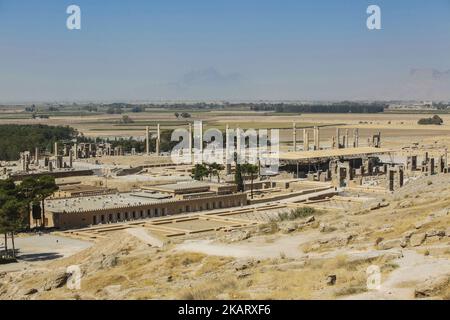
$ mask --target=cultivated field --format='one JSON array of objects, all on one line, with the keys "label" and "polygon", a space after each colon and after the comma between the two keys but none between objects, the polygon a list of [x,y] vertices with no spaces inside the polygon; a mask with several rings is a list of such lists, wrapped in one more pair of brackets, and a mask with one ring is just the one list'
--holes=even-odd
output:
[{"label": "cultivated field", "polygon": [[[317,126],[321,126],[321,139],[325,145],[329,144],[337,126],[342,128],[342,135],[349,128],[350,136],[353,129],[358,128],[360,132],[360,143],[365,144],[368,136],[380,131],[382,135],[382,139],[386,147],[399,146],[415,142],[428,144],[436,142],[447,143],[450,130],[450,114],[440,115],[444,122],[442,126],[428,125],[417,125],[418,120],[431,115],[417,114],[394,114],[390,113],[374,114],[281,114],[262,112],[240,111],[208,111],[202,112],[198,111],[190,112],[192,117],[188,119],[177,119],[172,112],[156,111],[152,112],[130,113],[126,114],[135,122],[126,124],[120,122],[123,115],[96,114],[83,116],[71,115],[52,116],[48,119],[35,119],[0,115],[0,124],[40,124],[70,126],[74,127],[86,136],[93,137],[134,137],[143,139],[145,134],[145,126],[150,126],[152,131],[156,131],[156,124],[160,124],[162,129],[187,128],[189,122],[200,120],[204,121],[205,129],[212,128],[224,130],[227,123],[232,128],[238,127],[245,129],[251,128],[258,129],[280,129],[280,140],[290,145],[292,138],[292,122],[297,122],[297,128]],[[301,130],[297,137],[301,141]]]}]

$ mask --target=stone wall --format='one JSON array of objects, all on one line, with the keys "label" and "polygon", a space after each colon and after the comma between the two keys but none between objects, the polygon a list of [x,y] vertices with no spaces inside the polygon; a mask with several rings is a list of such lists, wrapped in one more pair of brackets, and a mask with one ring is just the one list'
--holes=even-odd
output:
[{"label": "stone wall", "polygon": [[104,224],[131,220],[172,215],[209,210],[242,206],[247,204],[247,195],[244,193],[235,193],[237,194],[215,196],[206,198],[191,199],[174,201],[169,201],[144,205],[110,209],[105,209],[92,211],[68,213],[58,212],[47,212],[46,215],[51,216],[48,227],[54,227],[60,229],[67,229],[80,228],[102,223]]}]

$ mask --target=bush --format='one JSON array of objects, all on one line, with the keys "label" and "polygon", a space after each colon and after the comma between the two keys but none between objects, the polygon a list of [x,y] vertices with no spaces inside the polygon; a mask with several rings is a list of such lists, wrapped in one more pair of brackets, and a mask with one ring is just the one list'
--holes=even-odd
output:
[{"label": "bush", "polygon": [[123,115],[121,121],[120,119],[120,123],[126,124],[133,123],[134,123],[134,119],[133,121],[128,115]]},{"label": "bush", "polygon": [[14,263],[18,261],[14,258],[10,257],[0,257],[0,265],[5,264]]},{"label": "bush", "polygon": [[279,220],[281,221],[294,220],[308,217],[314,214],[317,211],[313,208],[309,207],[301,207],[303,208],[299,208],[293,209],[288,212],[283,212],[279,214]]},{"label": "bush", "polygon": [[437,115],[432,116],[434,117],[428,118],[423,118],[418,121],[418,124],[423,125],[442,125],[443,123],[443,122],[442,118]]}]

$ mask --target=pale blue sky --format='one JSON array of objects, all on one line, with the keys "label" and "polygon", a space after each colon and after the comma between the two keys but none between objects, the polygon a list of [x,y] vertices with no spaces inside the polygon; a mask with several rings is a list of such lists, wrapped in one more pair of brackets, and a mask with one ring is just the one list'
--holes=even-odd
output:
[{"label": "pale blue sky", "polygon": [[[337,0],[160,0],[107,0],[19,0],[0,0],[0,101],[111,100],[204,99],[252,100],[267,99],[277,100],[380,99],[450,99],[450,0],[397,0],[393,1]],[[82,31],[70,31],[66,29],[66,7],[71,4],[80,5],[82,12]],[[369,4],[378,4],[382,11],[382,31],[369,31],[366,27],[366,9]]]}]

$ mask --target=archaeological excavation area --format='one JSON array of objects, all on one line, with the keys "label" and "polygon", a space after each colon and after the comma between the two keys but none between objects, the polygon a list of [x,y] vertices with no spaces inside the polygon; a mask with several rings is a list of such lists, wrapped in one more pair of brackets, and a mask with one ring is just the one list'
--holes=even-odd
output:
[{"label": "archaeological excavation area", "polygon": [[[433,143],[428,140],[393,143],[397,137],[383,134],[381,130],[323,125],[302,126],[297,123],[284,124],[279,145],[256,146],[256,150],[264,150],[254,162],[254,173],[242,172],[242,190],[236,180],[237,171],[251,161],[245,130],[224,124],[222,132],[227,147],[215,150],[223,156],[223,165],[196,180],[194,174],[200,150],[205,150],[211,142],[207,139],[199,150],[198,131],[205,135],[207,131],[201,122],[185,126],[190,138],[183,154],[192,160],[175,164],[169,152],[161,149],[161,136],[165,125],[145,126],[140,134],[145,147],[141,152],[115,147],[100,139],[94,142],[57,141],[50,150],[23,150],[18,161],[1,163],[2,178],[11,178],[17,183],[31,177],[54,176],[58,188],[45,202],[43,216],[29,215],[32,228],[45,234],[18,236],[22,252],[15,270],[43,268],[42,276],[53,277],[51,271],[73,263],[81,264],[90,284],[80,293],[82,298],[158,298],[307,299],[321,298],[344,299],[386,299],[392,295],[403,299],[445,297],[447,287],[429,283],[430,277],[439,279],[448,273],[448,222],[447,198],[449,179],[446,143]],[[40,289],[29,277],[24,287],[38,288],[31,298],[73,297],[73,292],[63,288]],[[366,268],[379,265],[383,279],[389,279],[378,292],[366,288]],[[5,289],[0,297],[14,297],[12,291]],[[235,157],[226,157],[230,149],[234,149]],[[277,162],[277,170],[267,169]],[[268,127],[268,141],[273,128]]]}]

